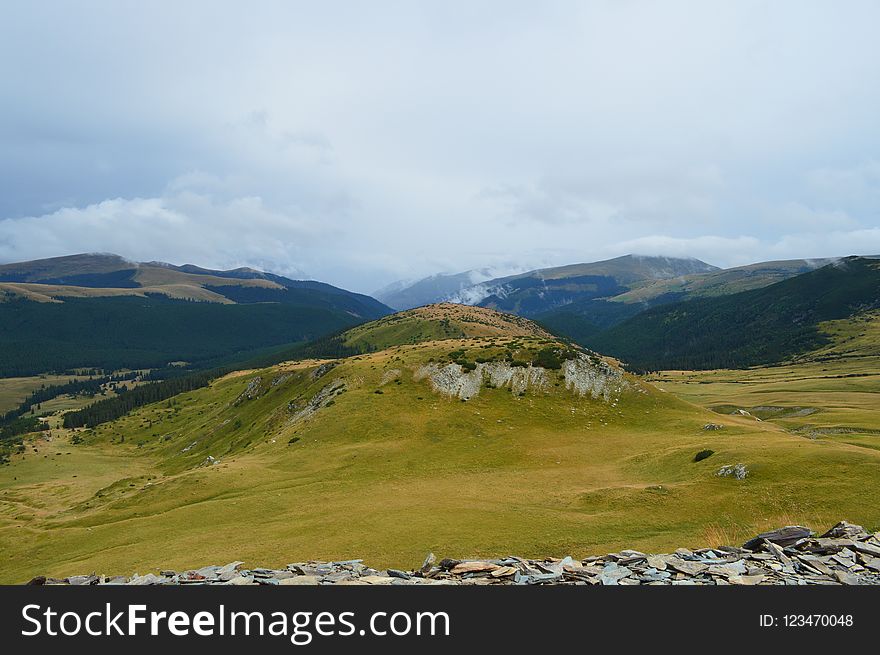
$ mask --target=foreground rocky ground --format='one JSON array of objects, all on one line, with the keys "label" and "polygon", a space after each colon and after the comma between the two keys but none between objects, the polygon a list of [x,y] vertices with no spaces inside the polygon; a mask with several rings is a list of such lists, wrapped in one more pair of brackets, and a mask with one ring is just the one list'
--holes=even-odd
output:
[{"label": "foreground rocky ground", "polygon": [[163,571],[158,574],[123,576],[87,575],[58,579],[37,577],[28,584],[99,585],[166,585],[189,584],[256,585],[416,585],[479,585],[502,584],[529,585],[845,585],[880,585],[880,533],[871,534],[860,526],[841,522],[819,537],[803,526],[790,526],[758,535],[742,546],[692,550],[681,548],[670,554],[650,555],[631,550],[576,561],[569,557],[563,559],[527,560],[515,557],[493,560],[437,560],[430,554],[420,569],[415,571],[375,570],[356,560],[333,562],[311,562],[290,564],[284,569],[242,568],[243,561],[181,572]]}]

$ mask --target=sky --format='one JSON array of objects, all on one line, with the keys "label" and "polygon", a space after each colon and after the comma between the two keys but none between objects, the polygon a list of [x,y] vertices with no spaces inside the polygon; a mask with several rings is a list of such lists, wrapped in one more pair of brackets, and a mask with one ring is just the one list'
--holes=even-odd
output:
[{"label": "sky", "polygon": [[0,13],[0,263],[83,252],[112,252],[133,259],[226,268],[245,265],[369,293],[394,280],[487,267],[504,272],[603,259],[629,253],[692,257],[725,267],[765,260],[880,253],[880,38],[880,3],[873,1],[542,1],[334,2],[25,1],[4,0]]}]

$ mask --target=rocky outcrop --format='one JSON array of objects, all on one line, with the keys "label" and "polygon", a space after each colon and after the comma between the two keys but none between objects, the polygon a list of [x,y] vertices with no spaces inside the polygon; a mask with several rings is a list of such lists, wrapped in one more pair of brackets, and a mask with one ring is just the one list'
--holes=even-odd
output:
[{"label": "rocky outcrop", "polygon": [[401,369],[390,369],[385,371],[380,382],[379,386],[383,386],[399,379],[401,375]]},{"label": "rocky outcrop", "polygon": [[345,389],[345,380],[341,378],[337,378],[326,385],[308,401],[304,405],[296,401],[290,401],[288,404],[288,410],[293,412],[290,422],[296,422],[310,417],[318,410],[329,405],[336,395]]},{"label": "rocky outcrop", "polygon": [[611,400],[612,396],[619,396],[627,384],[621,370],[614,367],[600,359],[581,354],[575,359],[567,360],[561,365],[567,388],[582,396],[588,395],[595,399],[600,398],[607,402]]},{"label": "rocky outcrop", "polygon": [[442,366],[434,363],[418,368],[413,376],[417,382],[427,378],[433,390],[446,396],[455,397],[465,400],[479,393],[483,385],[483,372],[484,364],[477,364],[476,370],[466,371],[458,364],[452,363]]},{"label": "rocky outcrop", "polygon": [[313,370],[310,375],[313,380],[320,378],[338,365],[338,362],[330,361],[331,362],[326,362],[320,365]]},{"label": "rocky outcrop", "polygon": [[[477,363],[474,369],[468,370],[456,363],[425,365],[416,370],[414,377],[416,381],[427,379],[433,390],[444,395],[465,400],[477,395],[483,387],[508,388],[514,393],[519,395],[531,391],[542,391],[549,387],[554,376],[553,372],[540,366],[515,366],[508,361]],[[608,402],[620,394],[627,384],[622,372],[603,361],[581,354],[577,358],[564,361],[561,371],[567,389],[581,396],[588,396]]]},{"label": "rocky outcrop", "polygon": [[236,406],[247,400],[251,400],[261,395],[262,379],[259,375],[249,381],[245,389],[236,399],[232,404]]},{"label": "rocky outcrop", "polygon": [[505,360],[500,362],[477,363],[475,369],[467,371],[459,364],[453,363],[444,365],[430,364],[419,368],[414,375],[416,382],[427,378],[433,390],[447,396],[454,397],[466,400],[478,394],[487,384],[497,388],[509,387],[513,393],[521,394],[531,389],[537,391],[547,387],[549,380],[548,371],[542,367],[526,366],[514,366]]},{"label": "rocky outcrop", "polygon": [[739,548],[728,546],[692,550],[681,548],[670,554],[653,555],[631,550],[578,560],[569,557],[537,560],[514,557],[486,560],[437,559],[430,553],[420,568],[411,571],[374,569],[357,560],[330,562],[313,561],[289,564],[282,569],[244,568],[242,561],[180,572],[168,571],[128,576],[82,575],[61,579],[36,577],[29,584],[97,585],[103,584],[152,585],[440,585],[701,585],[880,585],[880,533],[869,534],[863,527],[843,521],[817,539],[809,529],[802,526],[790,526],[758,535]]},{"label": "rocky outcrop", "polygon": [[721,477],[732,477],[738,480],[743,480],[749,475],[749,468],[744,464],[739,463],[731,465],[731,464],[721,466],[716,473],[716,476]]}]

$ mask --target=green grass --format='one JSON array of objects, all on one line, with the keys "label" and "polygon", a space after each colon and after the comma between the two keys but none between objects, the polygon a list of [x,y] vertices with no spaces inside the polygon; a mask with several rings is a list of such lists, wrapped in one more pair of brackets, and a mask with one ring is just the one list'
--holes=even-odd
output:
[{"label": "green grass", "polygon": [[[870,377],[838,379],[828,388],[817,389],[811,373],[770,369],[753,372],[755,386],[736,382],[733,373],[658,383],[664,392],[633,379],[617,405],[576,397],[560,385],[518,396],[503,388],[484,390],[467,402],[447,399],[413,378],[413,370],[430,360],[448,361],[449,353],[462,349],[468,358],[495,341],[497,347],[541,339],[485,337],[477,339],[422,343],[349,358],[316,380],[311,375],[318,361],[229,375],[207,387],[139,410],[119,420],[81,434],[84,445],[65,445],[71,433],[53,429],[53,443],[40,442],[0,471],[0,582],[20,582],[36,574],[61,575],[89,572],[127,573],[244,560],[251,565],[282,565],[297,560],[364,558],[373,566],[416,567],[429,550],[441,557],[587,555],[623,548],[658,551],[725,540],[739,542],[761,530],[797,521],[820,529],[842,518],[880,528],[880,510],[874,497],[880,478],[880,450],[851,443],[864,434],[811,439],[791,431],[802,419],[782,423],[716,414],[708,405],[791,403],[812,388],[818,395],[797,399],[799,406],[821,404],[822,412],[805,418],[880,427],[880,417],[869,401],[879,381]],[[344,379],[346,389],[308,419],[292,420],[327,384]],[[745,462],[752,472],[743,482],[714,476],[719,465]],[[705,448],[716,451],[709,459],[694,463],[694,455]],[[209,454],[221,460],[219,465],[199,467]],[[708,422],[724,424],[719,432],[701,429]],[[250,385],[259,391],[252,400],[241,396]]]},{"label": "green grass", "polygon": [[0,414],[17,408],[30,394],[43,386],[61,385],[75,379],[86,379],[86,376],[55,375],[45,374],[26,377],[0,378]]}]

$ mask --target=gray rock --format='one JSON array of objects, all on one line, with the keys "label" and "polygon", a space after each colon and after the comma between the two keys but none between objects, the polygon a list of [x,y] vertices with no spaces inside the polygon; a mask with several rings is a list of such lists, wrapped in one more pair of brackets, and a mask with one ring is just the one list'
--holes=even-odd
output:
[{"label": "gray rock", "polygon": [[165,582],[165,578],[157,576],[153,574],[149,574],[142,576],[135,574],[128,582],[129,585],[138,586],[144,586],[161,584]]},{"label": "gray rock", "polygon": [[821,536],[825,538],[852,538],[866,533],[865,529],[861,526],[849,523],[846,521],[841,521],[834,526]]},{"label": "gray rock", "polygon": [[860,580],[858,576],[848,572],[839,570],[835,571],[835,575],[840,583],[846,585],[860,585]]},{"label": "gray rock", "polygon": [[716,472],[716,476],[721,477],[733,477],[738,480],[743,480],[748,476],[749,471],[746,465],[741,463],[738,463],[734,465],[724,465]]},{"label": "gray rock", "polygon": [[667,558],[667,565],[682,573],[691,576],[697,575],[708,569],[708,565],[698,562],[689,561],[683,560],[677,557]]},{"label": "gray rock", "polygon": [[814,534],[810,529],[803,526],[787,526],[785,527],[760,534],[743,544],[743,548],[750,550],[756,550],[762,544],[764,540],[784,547],[796,543],[798,540],[810,537]]},{"label": "gray rock", "polygon": [[430,571],[436,560],[436,558],[433,552],[429,552],[422,564],[420,568],[420,573],[424,574]]}]

